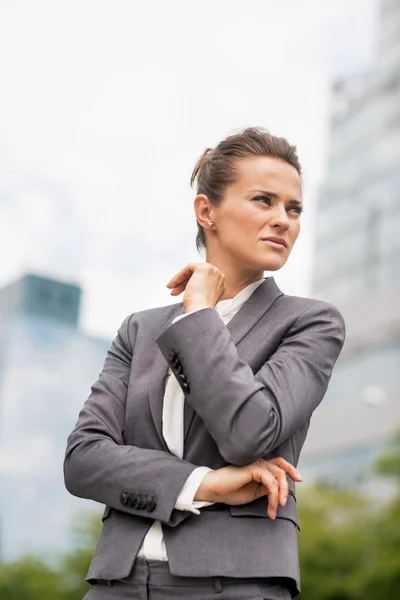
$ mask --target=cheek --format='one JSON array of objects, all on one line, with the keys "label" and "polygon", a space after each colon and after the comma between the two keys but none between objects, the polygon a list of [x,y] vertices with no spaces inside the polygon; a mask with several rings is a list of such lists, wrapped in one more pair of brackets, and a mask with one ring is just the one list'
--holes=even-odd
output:
[{"label": "cheek", "polygon": [[258,234],[261,229],[262,231],[265,227],[266,221],[265,215],[263,211],[257,210],[255,206],[250,203],[245,205],[244,205],[240,211],[238,211],[236,218],[238,224],[241,230],[245,233],[253,233]]},{"label": "cheek", "polygon": [[294,244],[298,237],[300,233],[301,225],[299,221],[294,224],[293,225],[292,229],[291,234],[292,243]]},{"label": "cheek", "polygon": [[243,235],[252,230],[257,224],[257,220],[255,217],[254,212],[250,210],[248,206],[235,206],[235,208],[231,208],[228,212],[224,214],[222,220],[225,233],[232,233],[234,231],[236,235]]}]

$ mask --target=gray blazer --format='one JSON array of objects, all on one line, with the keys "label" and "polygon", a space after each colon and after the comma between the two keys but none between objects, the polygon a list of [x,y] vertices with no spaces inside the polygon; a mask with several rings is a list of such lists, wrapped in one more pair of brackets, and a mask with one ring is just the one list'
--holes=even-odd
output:
[{"label": "gray blazer", "polygon": [[[258,459],[282,456],[296,466],[309,427],[311,415],[325,394],[332,371],[344,342],[345,330],[343,318],[335,307],[322,301],[286,295],[277,287],[273,277],[267,277],[225,327],[215,309],[207,308],[171,324],[173,318],[185,311],[182,303],[141,311],[126,317],[108,352],[103,369],[90,394],[68,439],[64,468],[66,487],[72,494],[106,504],[102,532],[87,577],[87,581],[120,579],[128,576],[143,540],[154,520],[161,520],[172,575],[185,576],[287,577],[292,580],[294,596],[300,589],[296,525],[300,529],[296,505],[295,483],[290,479],[290,493],[285,507],[279,507],[276,521],[267,517],[267,496],[240,507],[220,504],[201,509],[200,516],[173,508],[184,483],[195,468],[204,465],[217,469],[228,464],[245,465]],[[165,377],[169,366],[177,377],[186,398],[184,417],[184,459],[179,459],[169,452],[162,434],[162,410]]]}]

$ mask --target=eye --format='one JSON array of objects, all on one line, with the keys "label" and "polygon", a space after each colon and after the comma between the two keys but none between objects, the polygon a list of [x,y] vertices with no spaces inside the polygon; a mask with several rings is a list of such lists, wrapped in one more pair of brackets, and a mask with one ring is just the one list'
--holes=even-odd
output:
[{"label": "eye", "polygon": [[288,207],[288,211],[293,211],[299,216],[301,215],[303,211],[303,207],[298,205],[292,205]]},{"label": "eye", "polygon": [[269,197],[265,196],[258,196],[253,198],[254,201],[259,201],[264,203],[268,205],[271,205],[271,200]]}]

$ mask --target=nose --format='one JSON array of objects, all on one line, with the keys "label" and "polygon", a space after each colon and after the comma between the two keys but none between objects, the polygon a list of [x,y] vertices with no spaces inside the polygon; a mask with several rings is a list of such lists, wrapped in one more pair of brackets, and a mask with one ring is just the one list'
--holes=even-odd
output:
[{"label": "nose", "polygon": [[270,214],[270,226],[275,227],[281,229],[285,231],[289,228],[290,223],[289,221],[287,212],[284,206],[278,206],[274,207]]}]

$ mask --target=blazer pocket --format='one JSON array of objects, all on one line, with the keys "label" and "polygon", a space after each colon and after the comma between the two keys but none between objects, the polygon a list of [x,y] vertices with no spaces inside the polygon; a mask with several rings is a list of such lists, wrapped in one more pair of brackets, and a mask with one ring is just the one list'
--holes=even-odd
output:
[{"label": "blazer pocket", "polygon": [[[267,503],[268,505],[267,495],[248,504],[232,506],[229,507],[231,516],[236,517],[256,517],[269,518],[267,512]],[[285,506],[278,506],[277,517],[291,520],[300,531],[300,522],[296,507],[296,499],[293,493],[289,491],[287,502]]]}]

